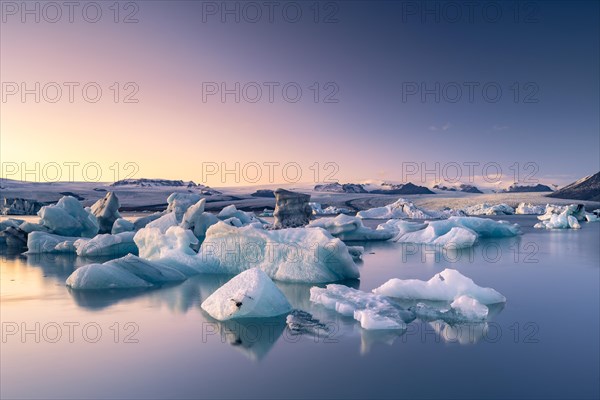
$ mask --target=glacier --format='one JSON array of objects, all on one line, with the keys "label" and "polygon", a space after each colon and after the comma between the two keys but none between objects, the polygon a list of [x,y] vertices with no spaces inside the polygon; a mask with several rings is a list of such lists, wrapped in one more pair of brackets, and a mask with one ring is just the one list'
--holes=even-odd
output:
[{"label": "glacier", "polygon": [[223,321],[238,318],[265,318],[278,316],[290,312],[292,307],[284,295],[264,272],[257,268],[251,268],[237,275],[215,291],[201,304],[201,308],[216,320]]}]

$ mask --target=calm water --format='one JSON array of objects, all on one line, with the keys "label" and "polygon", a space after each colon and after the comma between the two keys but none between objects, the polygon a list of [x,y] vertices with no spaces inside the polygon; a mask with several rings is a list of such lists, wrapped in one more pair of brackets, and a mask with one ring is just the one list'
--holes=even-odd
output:
[{"label": "calm water", "polygon": [[372,332],[362,330],[356,321],[325,310],[309,302],[309,285],[278,284],[295,308],[307,311],[330,328],[326,333],[294,335],[286,328],[284,319],[217,324],[200,309],[200,303],[229,277],[198,276],[179,285],[150,291],[88,294],[70,292],[63,283],[73,269],[90,261],[70,256],[25,256],[10,254],[2,248],[1,289],[2,350],[0,354],[1,398],[244,398],[487,397],[599,398],[600,394],[600,294],[600,223],[584,224],[582,230],[549,231],[532,229],[536,217],[514,216],[502,218],[521,224],[525,234],[517,238],[485,240],[471,250],[456,254],[436,254],[425,248],[389,243],[367,243],[359,281],[347,284],[368,291],[393,277],[427,279],[447,267],[455,268],[481,285],[495,288],[509,299],[503,309],[496,309],[486,325],[449,326],[438,322],[413,322],[405,332]]}]

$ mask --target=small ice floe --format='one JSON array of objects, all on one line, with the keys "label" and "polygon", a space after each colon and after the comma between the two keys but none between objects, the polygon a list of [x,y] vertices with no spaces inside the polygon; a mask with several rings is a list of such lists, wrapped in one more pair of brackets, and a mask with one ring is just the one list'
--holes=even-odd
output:
[{"label": "small ice floe", "polygon": [[218,289],[201,304],[202,309],[215,319],[221,321],[237,318],[262,318],[273,317],[288,313],[292,308],[285,296],[265,273],[257,268],[253,268],[240,273]]},{"label": "small ice floe", "polygon": [[[478,287],[473,281],[454,270],[447,269],[427,281],[393,279],[369,293],[335,284],[326,285],[326,288],[313,287],[310,291],[310,300],[343,315],[352,317],[360,322],[361,327],[368,330],[391,329],[405,329],[407,324],[417,318],[427,321],[440,320],[456,323],[485,320],[489,314],[488,305],[506,302],[506,298],[493,289]],[[396,301],[400,299],[419,302],[406,308]]]},{"label": "small ice floe", "polygon": [[[456,270],[450,269],[445,270],[433,276],[430,280],[426,281],[411,279],[403,280],[395,278],[388,281],[372,291],[377,294],[400,299],[424,300],[439,301],[448,301],[452,302],[463,296],[468,296],[483,304],[492,304],[505,302],[506,298],[494,289],[477,286],[473,281]],[[459,304],[463,304],[462,300]]]},{"label": "small ice floe", "polygon": [[580,221],[594,222],[598,221],[598,218],[592,213],[587,213],[584,206],[581,204],[574,204],[566,206],[550,206],[546,207],[546,213],[537,217],[541,221],[533,226],[536,228],[555,229],[581,229]]},{"label": "small ice floe", "polygon": [[70,288],[77,290],[95,290],[118,289],[147,288],[167,283],[184,281],[187,277],[178,270],[162,264],[145,260],[133,255],[127,255],[127,256],[100,264],[89,264],[77,269],[67,278],[66,283]]},{"label": "small ice floe", "polygon": [[343,285],[333,284],[328,284],[326,288],[314,287],[310,288],[310,298],[311,302],[318,303],[330,310],[335,311],[345,316],[351,317],[359,321],[362,328],[367,329],[406,329],[406,322],[414,319],[413,314],[384,296],[353,289]]},{"label": "small ice floe", "polygon": [[393,232],[388,230],[375,230],[364,226],[361,218],[341,214],[335,217],[320,218],[310,222],[309,227],[320,227],[326,230],[334,236],[346,241],[388,240],[394,236]]},{"label": "small ice floe", "polygon": [[57,235],[41,231],[30,232],[27,238],[27,245],[28,249],[26,254],[51,253],[75,253],[76,249],[74,243],[80,237],[70,237]]}]

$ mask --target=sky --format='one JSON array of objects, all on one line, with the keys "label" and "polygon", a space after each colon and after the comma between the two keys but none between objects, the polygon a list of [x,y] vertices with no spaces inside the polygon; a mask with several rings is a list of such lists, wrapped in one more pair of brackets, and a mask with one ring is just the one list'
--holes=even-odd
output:
[{"label": "sky", "polygon": [[565,184],[600,170],[599,2],[589,1],[500,2],[376,1],[279,1],[275,2],[169,1],[103,2],[75,2],[71,9],[62,2],[1,2],[0,73],[2,84],[0,151],[3,178],[37,181],[72,180],[111,181],[126,178],[158,178],[192,180],[217,187],[256,184],[331,181],[352,182],[375,180],[429,184],[435,181],[490,183]]}]

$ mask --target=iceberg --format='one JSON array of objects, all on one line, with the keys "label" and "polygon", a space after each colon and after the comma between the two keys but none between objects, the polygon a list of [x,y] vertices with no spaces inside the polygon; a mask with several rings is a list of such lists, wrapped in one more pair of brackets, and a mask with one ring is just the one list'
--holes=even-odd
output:
[{"label": "iceberg", "polygon": [[450,217],[449,219],[438,221],[429,221],[424,229],[416,230],[417,226],[398,224],[398,233],[394,241],[406,243],[428,244],[439,245],[445,248],[463,248],[473,246],[479,237],[510,237],[520,234],[520,227],[516,224],[510,224],[504,221],[495,221],[487,218],[467,217]]},{"label": "iceberg", "polygon": [[402,218],[415,219],[429,219],[446,218],[448,213],[429,210],[426,210],[419,208],[407,200],[400,198],[395,202],[385,206],[373,208],[367,210],[359,211],[356,216],[360,218],[371,219],[398,219]]},{"label": "iceberg", "polygon": [[318,227],[325,229],[335,237],[348,241],[384,240],[390,240],[395,234],[390,230],[375,230],[364,226],[360,218],[350,216],[343,214],[334,217],[322,218],[311,221],[308,226],[309,228]]},{"label": "iceberg", "polygon": [[99,227],[99,231],[98,232],[102,234],[111,232],[115,221],[120,218],[120,214],[118,210],[120,206],[119,201],[115,193],[109,191],[104,198],[100,199],[92,205],[90,209],[92,213],[97,219]]},{"label": "iceberg", "polygon": [[276,199],[276,206],[274,212],[274,225],[275,229],[303,227],[308,224],[312,213],[312,209],[309,204],[310,199],[310,195],[285,190],[280,188],[274,191]]},{"label": "iceberg", "polygon": [[76,249],[74,243],[80,237],[69,237],[57,235],[41,231],[34,231],[29,234],[27,238],[27,244],[28,250],[25,254],[50,253],[75,253]]},{"label": "iceberg", "polygon": [[238,318],[265,318],[278,316],[290,312],[292,307],[284,295],[264,272],[257,268],[252,268],[237,275],[218,289],[201,304],[201,308],[216,320],[223,321]]},{"label": "iceberg", "polygon": [[330,310],[335,311],[339,314],[353,318],[360,322],[362,328],[367,329],[406,329],[406,322],[410,321],[415,318],[412,313],[403,309],[397,304],[383,296],[350,288],[346,286],[337,284],[328,284],[326,288],[314,287],[310,288],[310,301],[321,305]]},{"label": "iceberg", "polygon": [[464,212],[468,215],[512,215],[516,212],[513,208],[506,204],[502,203],[503,204],[492,205],[485,203],[483,203],[464,208]]},{"label": "iceberg", "polygon": [[[412,279],[403,280],[394,278],[388,281],[372,291],[376,294],[402,299],[426,300],[439,301],[447,301],[452,302],[465,295],[470,297],[483,304],[493,304],[506,302],[506,298],[494,289],[490,288],[481,287],[477,285],[469,278],[452,269],[447,269],[435,275],[428,281],[424,281]],[[460,305],[465,300],[461,300],[458,304]]]},{"label": "iceberg", "polygon": [[158,218],[151,221],[145,225],[145,228],[155,228],[159,229],[163,234],[171,227],[180,225],[177,219],[176,213],[172,212],[168,212],[170,213],[166,213]]},{"label": "iceberg", "polygon": [[592,222],[596,220],[593,214],[587,213],[583,205],[572,204],[567,206],[547,206],[545,214],[538,216],[540,222],[534,225],[535,228],[556,229],[581,229],[580,221],[588,221]]},{"label": "iceberg", "polygon": [[91,239],[84,238],[76,240],[73,245],[76,249],[77,255],[87,257],[104,256],[119,257],[130,253],[137,254],[138,249],[134,242],[134,238],[135,232],[125,232],[114,235],[110,234],[100,234]]},{"label": "iceberg", "polygon": [[149,288],[156,285],[174,282],[180,282],[186,279],[186,276],[180,272],[163,264],[147,261],[133,255],[127,255],[127,256],[100,264],[89,264],[77,269],[67,278],[66,283],[71,289],[80,290],[130,289],[137,288]]},{"label": "iceberg", "polygon": [[208,228],[205,238],[197,255],[190,246],[198,241],[191,231],[178,227],[171,227],[164,234],[157,228],[144,228],[136,233],[134,240],[138,247],[141,257],[162,262],[175,267],[184,266],[198,273],[212,273],[237,274],[250,268],[259,268],[273,279],[282,281],[318,283],[358,278],[359,272],[346,245],[339,239],[333,237],[327,231],[320,228],[293,228],[277,230],[266,230],[257,224],[252,224],[242,227],[235,227],[220,221]]},{"label": "iceberg", "polygon": [[126,232],[131,232],[135,231],[135,224],[132,222],[123,218],[119,218],[114,221],[113,226],[112,224],[111,234],[116,234]]},{"label": "iceberg", "polygon": [[346,245],[339,239],[333,237],[326,230],[319,228],[292,228],[277,230],[264,230],[252,225],[238,228],[219,222],[208,229],[206,238],[201,247],[197,257],[199,268],[207,273],[229,273],[234,274],[255,267],[260,269],[273,279],[283,281],[316,283],[359,278],[358,269],[351,256]]},{"label": "iceberg", "polygon": [[532,215],[540,215],[545,213],[546,206],[536,205],[534,205],[530,203],[522,203],[524,202],[520,203],[519,204],[515,210],[515,214]]},{"label": "iceberg", "polygon": [[83,208],[81,204],[74,197],[66,196],[60,199],[57,204],[42,207],[38,213],[41,219],[41,224],[47,227],[54,234],[66,236],[70,236],[93,237],[98,233],[99,227],[96,217],[89,211]]}]

